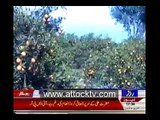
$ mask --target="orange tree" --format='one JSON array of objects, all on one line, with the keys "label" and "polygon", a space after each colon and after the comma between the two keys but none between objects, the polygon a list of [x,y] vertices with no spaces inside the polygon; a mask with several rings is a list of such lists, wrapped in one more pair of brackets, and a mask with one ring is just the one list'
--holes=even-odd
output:
[{"label": "orange tree", "polygon": [[70,55],[71,63],[71,71],[67,70],[67,75],[71,75],[70,79],[75,79],[76,82],[74,82],[74,88],[101,88],[105,89],[109,88],[110,89],[115,88],[113,89],[120,88],[118,89],[125,88],[145,88],[145,40],[143,39],[138,39],[133,37],[127,39],[120,43],[115,43],[111,38],[107,38],[95,37],[94,34],[90,34],[83,36],[78,40],[75,40],[78,38],[72,34],[73,35],[68,35],[68,39],[70,36],[72,39],[71,45],[65,51],[65,52],[70,51],[71,57]]},{"label": "orange tree", "polygon": [[60,27],[59,26],[62,21],[63,17],[56,18],[50,17],[50,13],[60,8],[58,7],[51,7],[45,6],[32,10],[23,7],[15,6],[14,9],[14,24],[13,28],[14,36],[13,40],[14,44],[13,48],[14,62],[14,89],[33,89],[48,88],[49,84],[52,82],[49,82],[55,79],[55,75],[54,73],[56,69],[55,60],[56,54],[58,47],[56,44],[57,38],[55,33],[59,31]]}]

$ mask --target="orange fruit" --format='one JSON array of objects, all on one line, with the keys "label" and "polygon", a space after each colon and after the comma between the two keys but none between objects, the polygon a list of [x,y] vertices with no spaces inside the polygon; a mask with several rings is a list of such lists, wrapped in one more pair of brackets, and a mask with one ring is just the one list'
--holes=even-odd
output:
[{"label": "orange fruit", "polygon": [[50,75],[49,78],[52,79],[54,78],[53,75]]},{"label": "orange fruit", "polygon": [[32,65],[33,64],[36,62],[35,58],[32,58],[31,61]]},{"label": "orange fruit", "polygon": [[22,70],[22,66],[20,65],[18,65],[17,68],[18,71],[21,71]]},{"label": "orange fruit", "polygon": [[29,72],[32,68],[30,67],[28,68]]},{"label": "orange fruit", "polygon": [[128,80],[125,80],[125,84],[127,81]]},{"label": "orange fruit", "polygon": [[132,84],[129,82],[127,82],[127,85],[130,86]]},{"label": "orange fruit", "polygon": [[49,15],[47,14],[45,14],[44,18],[47,19],[49,18]]},{"label": "orange fruit", "polygon": [[24,58],[26,56],[26,52],[23,51],[21,54]]},{"label": "orange fruit", "polygon": [[31,43],[31,41],[26,41],[26,45],[29,46]]},{"label": "orange fruit", "polygon": [[17,28],[13,27],[13,31],[17,30],[15,29]]},{"label": "orange fruit", "polygon": [[17,58],[16,61],[16,63],[20,64],[22,61],[20,58]]},{"label": "orange fruit", "polygon": [[21,69],[23,73],[25,70],[24,68]]}]

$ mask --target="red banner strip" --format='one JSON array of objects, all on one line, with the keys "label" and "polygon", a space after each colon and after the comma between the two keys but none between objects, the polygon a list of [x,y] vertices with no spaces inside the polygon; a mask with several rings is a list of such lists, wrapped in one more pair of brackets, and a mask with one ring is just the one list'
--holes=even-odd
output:
[{"label": "red banner strip", "polygon": [[14,97],[25,97],[29,98],[27,97],[32,98],[33,94],[34,91],[32,90],[14,90]]},{"label": "red banner strip", "polygon": [[35,98],[33,99],[27,98],[29,99],[14,99],[14,110],[123,110],[123,109],[122,105],[118,99],[116,100],[74,100],[70,100],[48,99],[39,99]]},{"label": "red banner strip", "polygon": [[139,97],[135,98],[137,97],[131,97],[133,98],[121,98],[121,102],[138,102],[144,98],[142,97],[137,98]]}]

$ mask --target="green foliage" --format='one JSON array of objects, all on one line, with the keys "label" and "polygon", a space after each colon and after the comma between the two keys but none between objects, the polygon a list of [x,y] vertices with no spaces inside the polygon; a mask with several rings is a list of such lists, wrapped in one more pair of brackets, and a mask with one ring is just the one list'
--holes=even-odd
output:
[{"label": "green foliage", "polygon": [[[55,32],[59,30],[57,30],[62,19],[58,20],[56,18],[52,18],[50,17],[44,20],[44,15],[48,14],[53,11],[57,9],[57,7],[50,7],[44,6],[34,10],[24,9],[24,7],[15,6],[14,9],[14,40],[13,38],[14,46],[14,53],[13,54],[15,59],[14,60],[14,89],[21,89],[25,87],[24,83],[24,79],[25,75],[27,77],[26,82],[27,86],[29,86],[32,88],[36,89],[40,89],[41,87],[46,88],[48,88],[49,80],[53,79],[52,75],[56,69],[54,68],[56,67],[55,60],[56,53],[58,50],[58,46],[56,46],[56,36]],[[35,59],[37,63],[31,63],[31,59]],[[21,60],[20,64],[16,62],[17,58]],[[19,70],[18,71],[17,67],[23,68]],[[27,45],[27,42],[30,42],[30,45]],[[27,54],[24,56],[21,54],[23,53]],[[54,52],[49,52],[52,50]],[[21,49],[19,48],[23,48],[23,50]]]},{"label": "green foliage", "polygon": [[[17,12],[15,11],[14,15],[16,16],[14,20],[15,31],[14,32],[14,89],[23,89],[24,79],[25,74],[27,78],[26,81],[28,89],[34,89],[47,88],[54,89],[89,88],[105,88],[103,89],[112,88],[145,88],[145,41],[140,39],[130,38],[121,43],[117,43],[113,42],[111,38],[101,38],[100,36],[96,37],[91,33],[80,38],[73,34],[68,34],[57,37],[54,31],[49,31],[47,30],[43,20],[37,19],[32,19],[32,16],[28,15],[22,9],[18,8]],[[17,69],[18,64],[15,62],[18,57],[22,59],[22,62],[25,67],[25,72],[21,70],[19,72]],[[27,54],[25,57],[21,57],[21,51],[19,49],[20,46],[25,46],[25,50]],[[30,30],[26,35],[26,26],[22,25],[26,23],[30,26]],[[96,72],[93,74],[86,72],[92,68],[94,68]],[[26,40],[30,40],[32,44],[26,47]],[[36,62],[31,64],[31,58],[35,58]],[[28,70],[30,66],[33,69]],[[40,17],[43,19],[43,16]]]},{"label": "green foliage", "polygon": [[144,37],[145,29],[146,21],[145,16],[146,18],[145,13],[145,6],[117,6],[115,7],[111,7],[111,13],[112,17],[116,19],[116,21],[122,24],[123,24],[124,28],[127,30],[130,35],[140,37]]}]

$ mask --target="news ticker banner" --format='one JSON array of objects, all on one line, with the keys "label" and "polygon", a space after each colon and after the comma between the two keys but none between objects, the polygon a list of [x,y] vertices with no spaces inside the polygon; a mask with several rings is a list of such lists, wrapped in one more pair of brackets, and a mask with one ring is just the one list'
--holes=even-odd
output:
[{"label": "news ticker banner", "polygon": [[[125,90],[42,90],[44,91],[36,90],[15,90],[14,93],[14,110],[114,110],[133,111],[145,111],[145,106],[146,102],[145,98],[145,90],[127,90],[123,89]],[[84,99],[78,99],[80,98],[86,98]],[[66,98],[68,99],[63,99]]]}]

